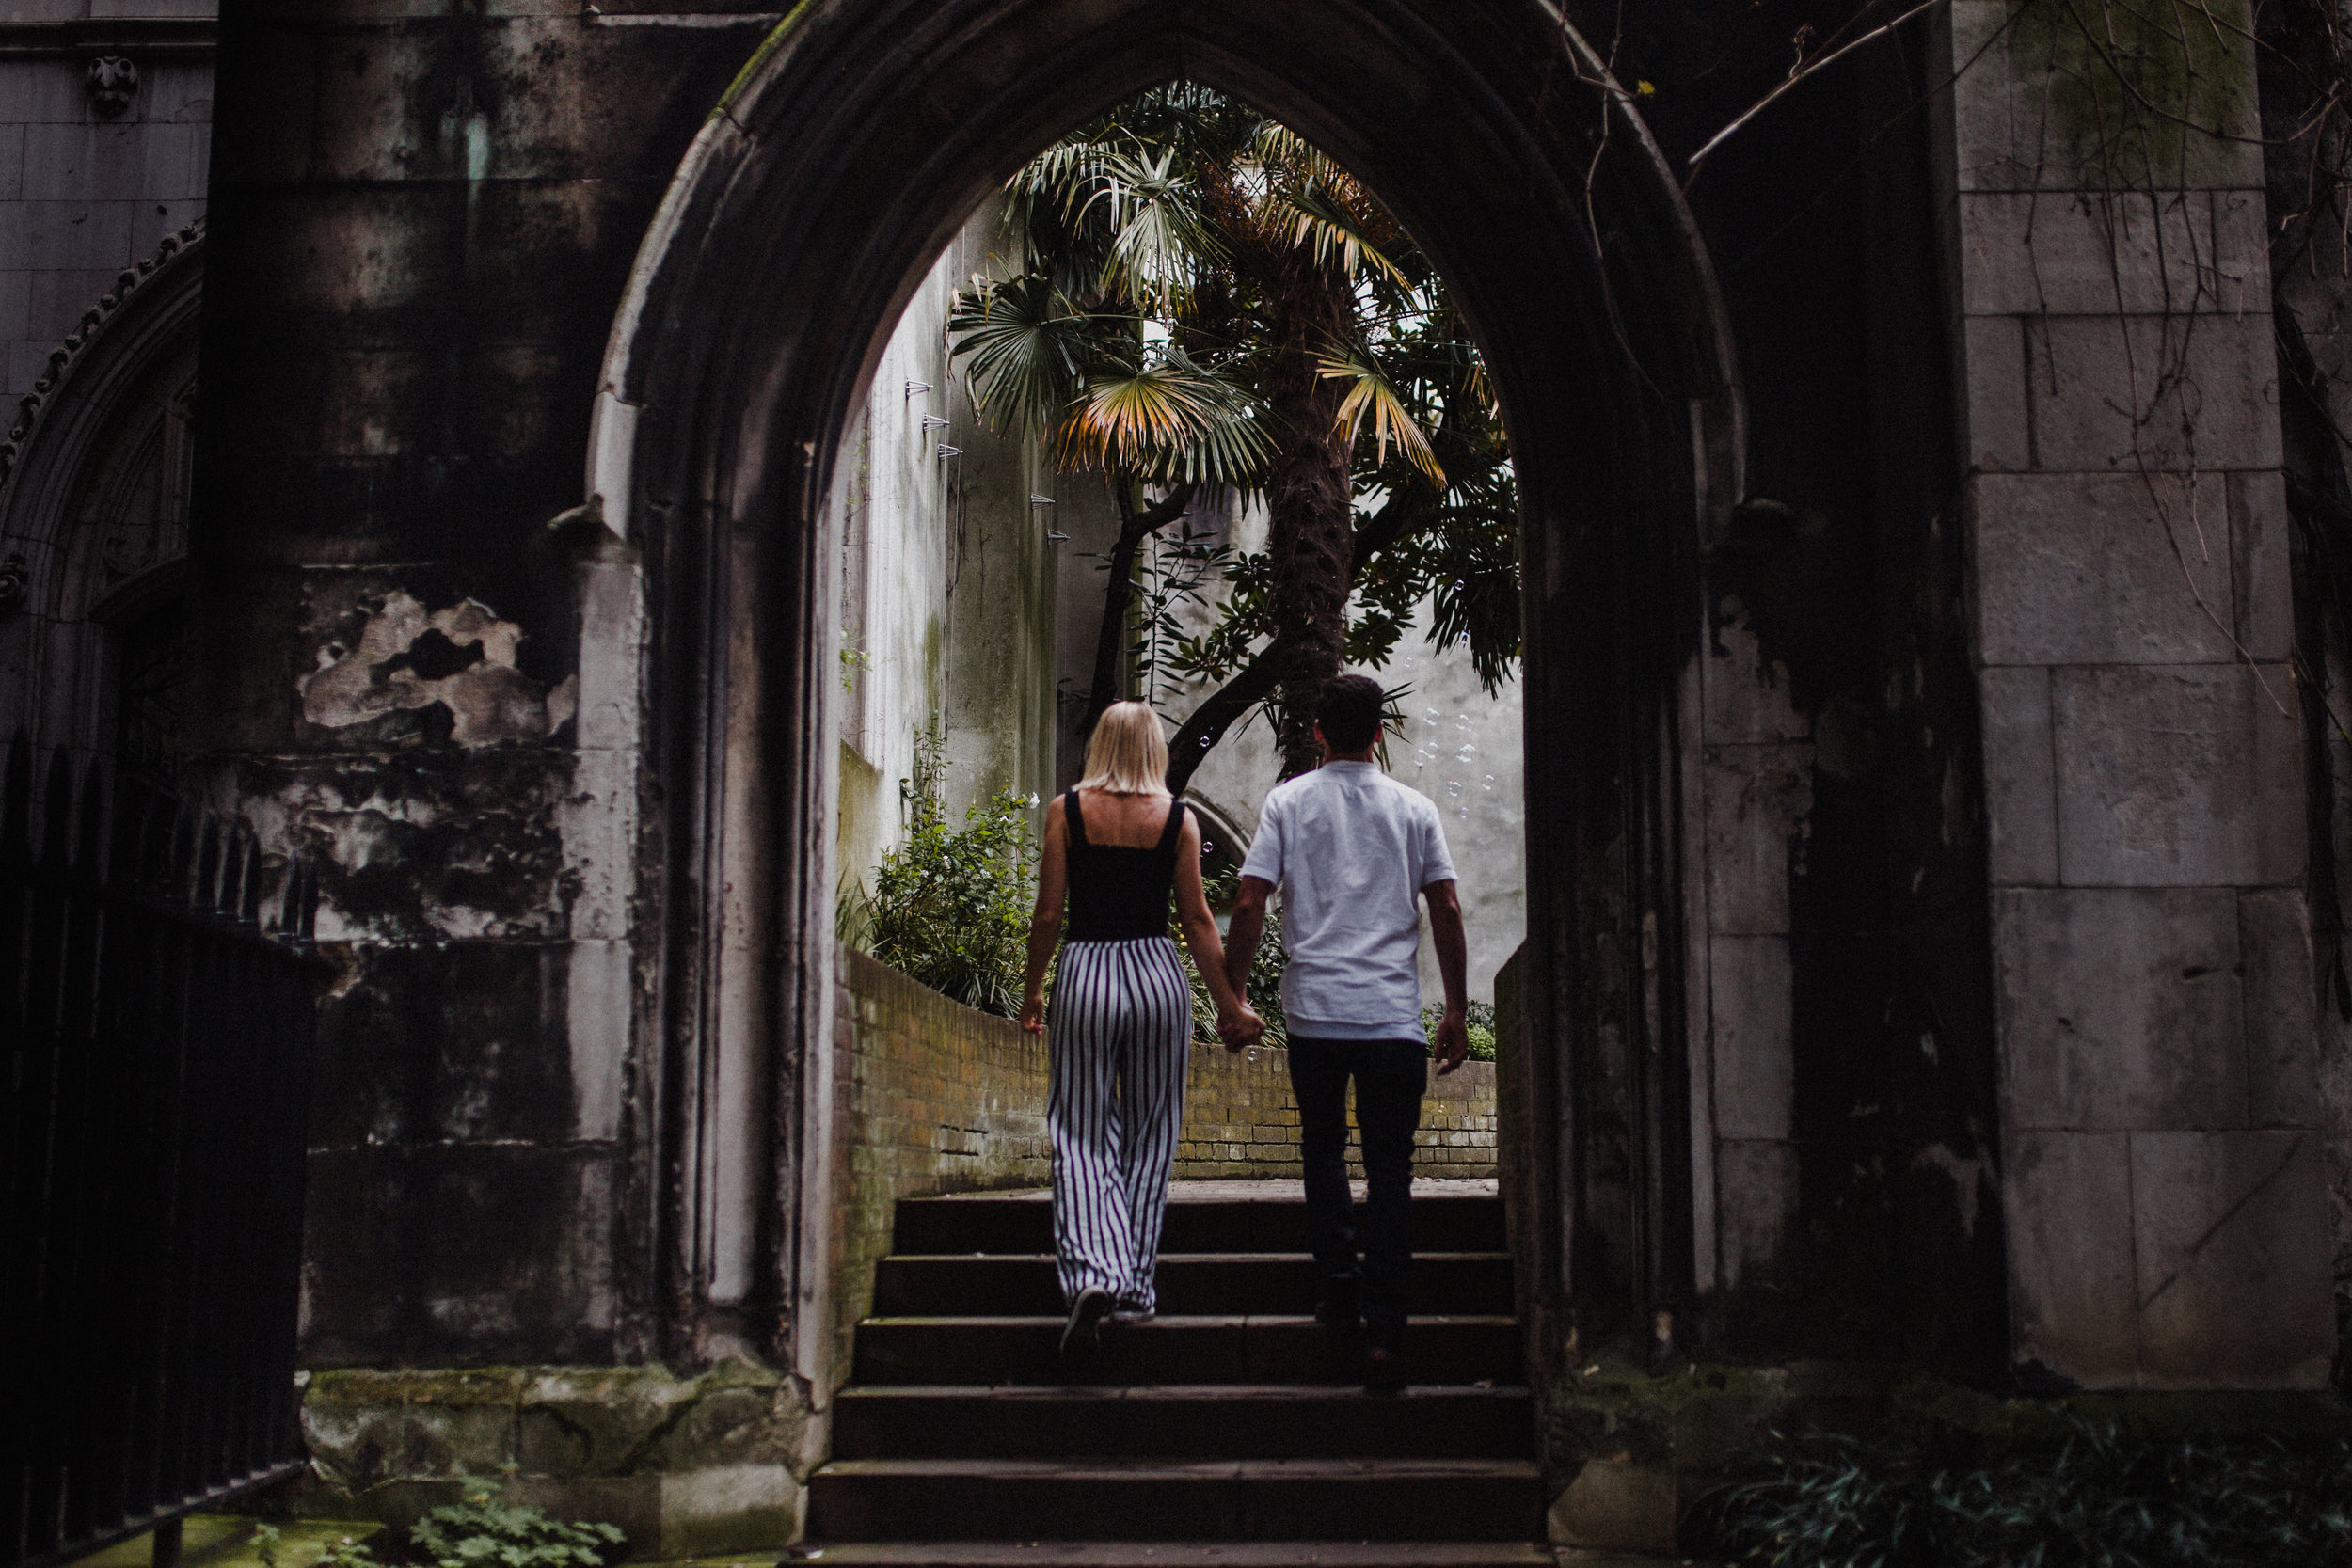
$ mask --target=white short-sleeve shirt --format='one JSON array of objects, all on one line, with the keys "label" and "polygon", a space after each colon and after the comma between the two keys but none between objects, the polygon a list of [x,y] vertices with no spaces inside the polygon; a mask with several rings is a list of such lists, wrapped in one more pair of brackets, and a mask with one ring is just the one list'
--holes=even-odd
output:
[{"label": "white short-sleeve shirt", "polygon": [[1367,762],[1336,761],[1275,787],[1263,803],[1259,826],[1240,872],[1279,887],[1289,963],[1281,981],[1281,999],[1291,1034],[1312,1038],[1419,1039],[1424,1035],[1417,962],[1422,889],[1455,878],[1435,803]]}]

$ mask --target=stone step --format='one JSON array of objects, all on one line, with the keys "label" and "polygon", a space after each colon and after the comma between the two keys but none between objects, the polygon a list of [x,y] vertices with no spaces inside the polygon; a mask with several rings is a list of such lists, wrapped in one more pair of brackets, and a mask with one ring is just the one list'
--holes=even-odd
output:
[{"label": "stone step", "polygon": [[[1057,1353],[1064,1319],[1040,1316],[869,1318],[857,1326],[852,1383],[860,1386],[1014,1384],[1053,1386],[1197,1384],[1350,1385],[1360,1373],[1344,1342],[1307,1316],[1164,1316],[1150,1323],[1112,1329],[1104,1346],[1075,1365],[1064,1365]],[[1405,1344],[1407,1378],[1413,1384],[1515,1384],[1520,1381],[1521,1349],[1517,1323],[1502,1315],[1422,1316],[1412,1321]]]},{"label": "stone step", "polygon": [[1537,1465],[1526,1460],[1315,1460],[1106,1461],[909,1459],[835,1461],[815,1473],[807,1497],[810,1539],[827,1542],[907,1540],[1100,1541],[1533,1541],[1543,1532],[1543,1499]]},{"label": "stone step", "polygon": [[[892,1255],[878,1264],[874,1315],[886,1317],[964,1314],[1048,1315],[1063,1310],[1052,1255]],[[1160,1310],[1170,1315],[1298,1312],[1311,1309],[1318,1292],[1313,1259],[1304,1253],[1227,1252],[1201,1254],[1162,1253],[1156,1273]],[[1413,1312],[1507,1314],[1513,1310],[1512,1264],[1508,1252],[1425,1252],[1413,1257],[1408,1308]]]},{"label": "stone step", "polygon": [[1555,1554],[1548,1547],[1526,1542],[1444,1541],[1365,1542],[1341,1541],[1228,1542],[948,1541],[831,1543],[796,1549],[784,1559],[785,1567],[814,1562],[824,1568],[1555,1568]]},{"label": "stone step", "polygon": [[1525,1386],[1422,1386],[1398,1395],[1369,1395],[1360,1389],[1266,1385],[1180,1386],[1107,1388],[942,1386],[850,1386],[835,1397],[833,1431],[834,1455],[839,1459],[952,1457],[1062,1458],[1280,1458],[1311,1453],[1329,1457],[1522,1458],[1533,1451],[1532,1402]]},{"label": "stone step", "polygon": [[[900,1254],[1043,1254],[1053,1252],[1050,1194],[1032,1192],[903,1199],[896,1207],[894,1246]],[[1249,1183],[1250,1188],[1289,1186],[1288,1196],[1221,1197],[1185,1195],[1168,1205],[1161,1241],[1162,1253],[1306,1252],[1306,1212],[1294,1184]],[[1416,1252],[1507,1250],[1502,1204],[1494,1196],[1415,1196],[1409,1208],[1410,1242]]]}]

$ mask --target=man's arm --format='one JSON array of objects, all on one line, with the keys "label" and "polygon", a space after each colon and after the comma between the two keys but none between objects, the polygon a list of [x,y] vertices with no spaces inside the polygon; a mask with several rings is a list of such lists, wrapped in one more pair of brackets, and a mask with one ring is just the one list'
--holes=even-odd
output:
[{"label": "man's arm", "polygon": [[[1267,901],[1274,884],[1252,875],[1241,878],[1238,895],[1230,916],[1225,940],[1226,978],[1234,995],[1248,1002],[1247,981],[1263,936]],[[1239,1050],[1248,1040],[1227,1039],[1229,1050]]]},{"label": "man's arm", "polygon": [[1445,1010],[1434,1043],[1441,1076],[1457,1069],[1467,1055],[1469,1041],[1467,1031],[1466,937],[1456,880],[1449,879],[1428,883],[1422,891],[1428,904],[1432,941],[1445,994]]}]

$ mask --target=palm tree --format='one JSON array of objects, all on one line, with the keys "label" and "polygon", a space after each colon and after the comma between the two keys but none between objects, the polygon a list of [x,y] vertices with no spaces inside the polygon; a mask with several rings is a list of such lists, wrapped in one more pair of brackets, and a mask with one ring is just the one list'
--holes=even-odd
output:
[{"label": "palm tree", "polygon": [[1139,550],[1214,491],[1262,496],[1271,521],[1266,552],[1225,563],[1231,587],[1213,627],[1173,650],[1179,673],[1221,684],[1187,716],[1172,747],[1171,788],[1179,789],[1219,738],[1262,705],[1274,712],[1285,778],[1316,765],[1311,715],[1322,686],[1345,661],[1380,667],[1422,599],[1435,594],[1438,637],[1466,641],[1490,689],[1507,677],[1518,647],[1514,538],[1516,501],[1502,431],[1474,348],[1428,261],[1356,180],[1288,128],[1207,89],[1184,82],[1144,93],[1042,152],[1009,182],[1009,225],[1017,254],[1010,277],[974,280],[950,321],[976,409],[994,428],[1038,438],[1062,471],[1105,473],[1120,512],[1084,727],[1120,695]]}]

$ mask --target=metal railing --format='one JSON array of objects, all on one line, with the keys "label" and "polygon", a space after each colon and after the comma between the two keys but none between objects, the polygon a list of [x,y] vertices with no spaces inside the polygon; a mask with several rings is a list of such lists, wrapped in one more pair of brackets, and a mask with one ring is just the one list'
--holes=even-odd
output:
[{"label": "metal railing", "polygon": [[54,754],[36,792],[34,749],[20,732],[0,774],[0,1180],[7,1183],[0,1257],[0,1566],[56,1564],[290,1473],[302,1464],[294,1370],[310,1055],[322,960],[311,950],[316,878],[299,860],[279,868],[284,893],[263,922],[263,858],[252,832],[131,781],[110,786],[95,764],[77,781],[64,752]]}]

